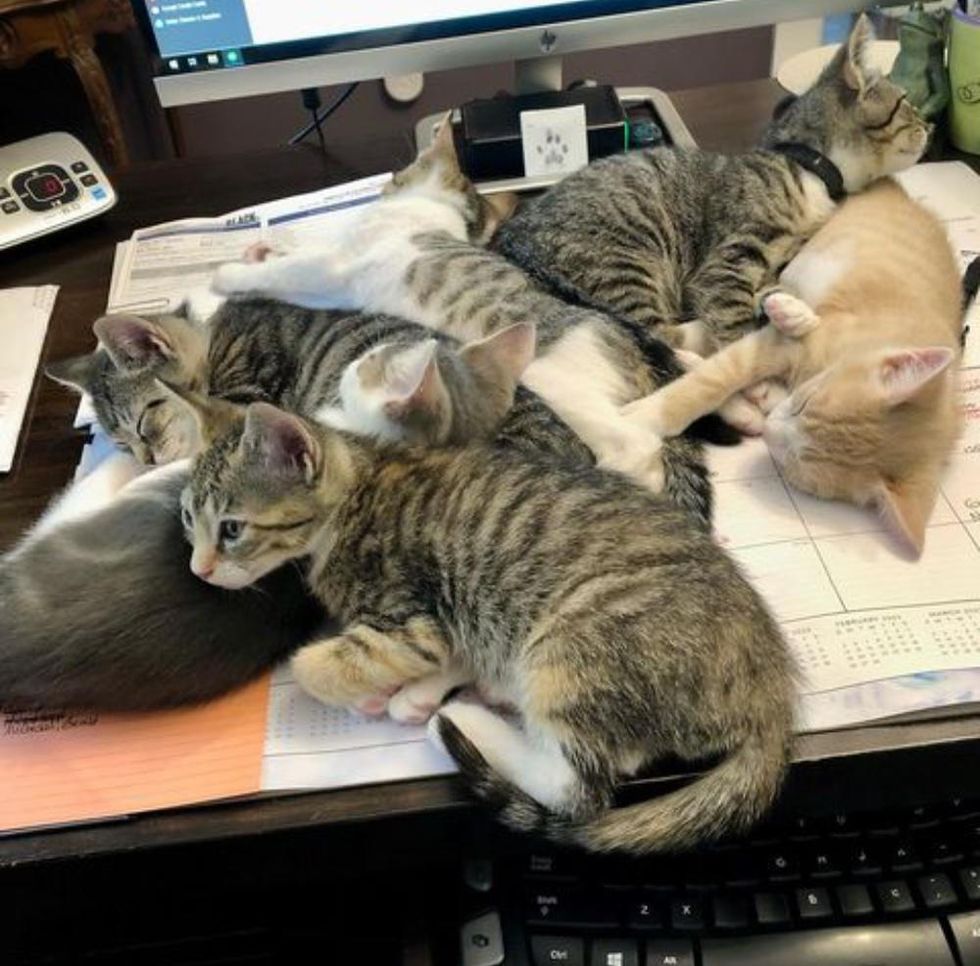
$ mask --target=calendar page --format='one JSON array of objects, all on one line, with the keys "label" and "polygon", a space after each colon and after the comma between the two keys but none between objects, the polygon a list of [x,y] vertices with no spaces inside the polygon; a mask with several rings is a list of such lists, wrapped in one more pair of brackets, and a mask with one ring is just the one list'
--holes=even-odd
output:
[{"label": "calendar page", "polygon": [[808,695],[907,675],[980,667],[980,368],[962,372],[965,430],[957,445],[928,528],[924,553],[917,562],[899,555],[882,522],[870,511],[811,497],[794,490],[781,477],[763,442],[754,439],[731,449],[712,448],[710,457],[717,502],[717,539],[730,550],[778,617],[804,674],[804,693]]}]

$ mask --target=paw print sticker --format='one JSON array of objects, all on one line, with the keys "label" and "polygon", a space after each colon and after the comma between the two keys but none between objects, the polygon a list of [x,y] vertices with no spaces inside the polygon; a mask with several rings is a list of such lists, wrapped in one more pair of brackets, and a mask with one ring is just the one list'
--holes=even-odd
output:
[{"label": "paw print sticker", "polygon": [[568,147],[559,133],[549,128],[546,132],[545,143],[537,145],[536,150],[539,157],[547,168],[562,168],[568,153]]}]

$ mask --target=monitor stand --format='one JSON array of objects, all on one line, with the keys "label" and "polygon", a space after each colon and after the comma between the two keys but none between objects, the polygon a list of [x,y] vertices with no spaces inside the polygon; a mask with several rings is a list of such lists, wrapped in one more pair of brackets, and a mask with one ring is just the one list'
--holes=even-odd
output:
[{"label": "monitor stand", "polygon": [[[654,120],[661,128],[669,145],[681,147],[695,147],[696,142],[666,93],[654,87],[626,87],[615,89],[630,120]],[[515,65],[515,92],[522,93],[562,90],[562,57],[551,56],[517,61]],[[556,182],[560,176],[546,175],[534,177],[509,178],[477,183],[477,187],[485,193],[541,190]],[[416,149],[421,151],[431,144],[438,126],[446,116],[446,111],[423,117],[417,124],[415,130]],[[454,124],[460,120],[460,108],[453,108],[451,114]]]}]

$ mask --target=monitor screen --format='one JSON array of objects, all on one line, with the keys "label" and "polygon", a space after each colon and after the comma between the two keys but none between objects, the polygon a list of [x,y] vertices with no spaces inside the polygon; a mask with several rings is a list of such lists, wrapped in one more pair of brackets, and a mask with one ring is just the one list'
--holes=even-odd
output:
[{"label": "monitor screen", "polygon": [[357,4],[312,3],[307,0],[144,0],[146,16],[156,42],[163,73],[232,68],[292,58],[381,47],[621,13],[695,4],[705,0],[417,0],[413,3],[379,0]]}]

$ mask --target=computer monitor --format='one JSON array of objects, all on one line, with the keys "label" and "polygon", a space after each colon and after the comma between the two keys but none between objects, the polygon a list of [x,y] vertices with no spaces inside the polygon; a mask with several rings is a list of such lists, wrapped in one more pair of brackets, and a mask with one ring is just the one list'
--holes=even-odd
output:
[{"label": "computer monitor", "polygon": [[852,10],[861,6],[859,0],[413,0],[350,0],[340,3],[329,0],[133,0],[139,16],[155,47],[155,81],[162,105],[168,106],[307,88],[420,71],[433,71],[479,64],[518,61],[518,90],[539,90],[560,87],[560,56],[578,51],[772,23]]}]

